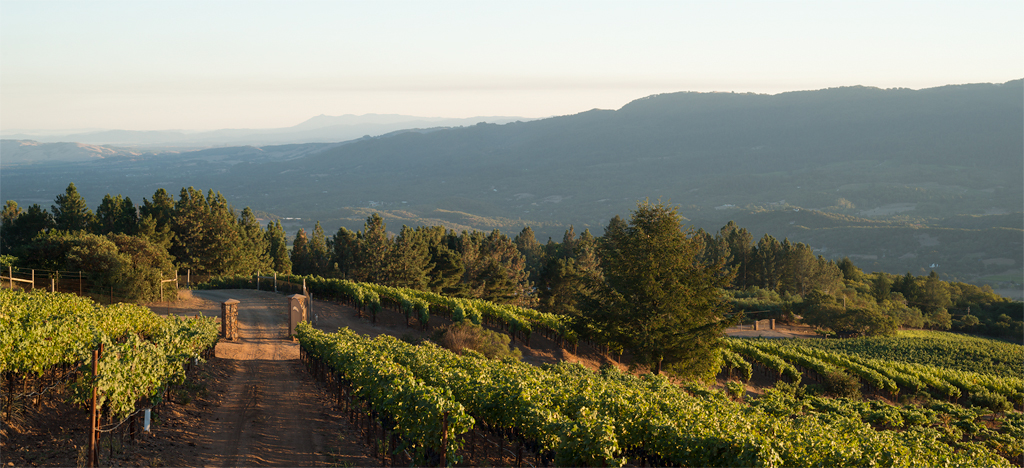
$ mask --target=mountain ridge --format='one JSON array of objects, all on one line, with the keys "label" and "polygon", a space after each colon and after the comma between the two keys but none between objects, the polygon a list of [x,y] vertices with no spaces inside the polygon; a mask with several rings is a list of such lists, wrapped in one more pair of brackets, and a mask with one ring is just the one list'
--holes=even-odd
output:
[{"label": "mountain ridge", "polygon": [[[1022,271],[1024,226],[1019,225],[1024,184],[1024,79],[1005,83],[946,86],[921,90],[850,87],[765,95],[746,93],[668,93],[636,99],[617,110],[595,110],[531,121],[400,131],[357,139],[286,158],[205,160],[196,152],[121,166],[113,160],[82,163],[95,169],[59,172],[38,168],[4,172],[3,194],[30,192],[21,182],[35,174],[49,193],[58,194],[72,180],[92,204],[113,186],[134,197],[151,196],[158,183],[173,193],[181,186],[211,187],[224,193],[235,207],[247,206],[283,217],[320,220],[326,230],[360,228],[368,210],[395,213],[397,223],[417,224],[418,220],[448,220],[457,228],[516,230],[513,224],[533,225],[539,236],[559,239],[568,224],[600,234],[612,215],[627,215],[639,200],[650,198],[675,204],[694,226],[715,232],[733,218],[758,238],[764,234],[809,243],[829,258],[859,255],[866,270],[919,273],[937,263],[941,274],[967,278]],[[802,217],[816,213],[834,217],[811,222]],[[132,178],[112,179],[120,171],[133,174]],[[104,172],[88,184],[81,177]],[[138,164],[154,166],[150,172],[137,170]],[[296,221],[288,230],[311,227]]]}]

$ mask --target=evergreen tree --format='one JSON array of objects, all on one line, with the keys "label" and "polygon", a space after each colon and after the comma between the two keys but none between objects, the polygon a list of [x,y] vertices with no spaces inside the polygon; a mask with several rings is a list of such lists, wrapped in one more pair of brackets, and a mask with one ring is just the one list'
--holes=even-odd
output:
[{"label": "evergreen tree", "polygon": [[146,237],[151,241],[171,251],[174,234],[172,228],[176,207],[173,197],[167,193],[165,189],[161,188],[154,193],[152,202],[144,198],[143,203],[139,208],[139,222],[138,231],[140,235]]},{"label": "evergreen tree", "polygon": [[[941,281],[937,273],[933,270],[925,280],[924,286],[918,299],[919,305],[926,314],[934,314],[940,311],[944,311],[952,305],[950,293],[946,286],[945,282]],[[947,325],[946,329],[950,328]]]},{"label": "evergreen tree", "polygon": [[11,243],[15,246],[23,246],[29,243],[37,234],[51,230],[55,228],[55,224],[52,215],[39,204],[33,204],[26,210],[22,212],[17,217],[12,227]]},{"label": "evergreen tree", "polygon": [[122,202],[121,215],[117,221],[117,226],[118,232],[133,236],[139,233],[139,224],[140,220],[139,216],[138,209],[129,197],[125,197]]},{"label": "evergreen tree", "polygon": [[728,243],[729,260],[726,264],[737,273],[733,284],[740,289],[744,289],[752,285],[753,279],[750,269],[753,258],[753,236],[744,228],[740,228],[734,221],[730,221],[720,230],[720,236]]},{"label": "evergreen tree", "polygon": [[251,265],[244,265],[241,261],[242,257],[240,253],[242,242],[235,213],[220,192],[214,192],[211,188],[207,195],[207,203],[209,207],[208,217],[205,224],[207,228],[205,240],[206,246],[205,270],[211,274],[224,275],[251,274],[256,272],[246,269]]},{"label": "evergreen tree", "polygon": [[783,254],[785,258],[784,275],[781,282],[782,288],[786,292],[804,295],[816,288],[828,294],[832,294],[842,287],[842,273],[834,262],[828,261],[821,257],[815,257],[811,247],[803,243],[791,244],[787,240],[783,245]]},{"label": "evergreen tree", "polygon": [[6,203],[0,216],[0,255],[9,254],[12,248],[21,243],[16,234],[17,229],[16,224],[19,217],[22,213],[16,202],[9,199]]},{"label": "evergreen tree", "polygon": [[754,251],[753,272],[755,283],[761,287],[774,291],[778,291],[783,272],[783,246],[772,236],[767,234],[759,241]]},{"label": "evergreen tree", "polygon": [[917,283],[915,276],[908,272],[903,276],[899,277],[893,283],[892,290],[901,293],[908,303],[916,305],[920,303],[920,289]]},{"label": "evergreen tree", "polygon": [[473,296],[499,303],[508,303],[523,306],[532,306],[534,302],[524,256],[520,253],[511,239],[494,229],[489,235],[476,231],[461,236],[461,247],[460,251],[466,270],[465,281]]},{"label": "evergreen tree", "polygon": [[382,217],[375,213],[366,220],[360,239],[360,246],[357,258],[357,278],[361,281],[383,284],[387,278],[387,262],[393,244],[386,234],[386,225]]},{"label": "evergreen tree", "polygon": [[312,235],[307,245],[308,262],[309,274],[324,276],[328,273],[331,258],[325,234],[318,220],[317,221]]},{"label": "evergreen tree", "polygon": [[[582,324],[584,304],[587,298],[603,280],[599,265],[597,239],[586,229],[578,239],[573,239],[572,258],[551,257],[545,267],[537,284],[539,307],[546,312],[553,313],[573,318],[578,324]],[[590,338],[596,338],[588,335],[589,327],[576,327],[581,335]]]},{"label": "evergreen tree", "polygon": [[431,263],[430,248],[426,231],[403,226],[398,236],[394,240],[393,247],[389,253],[388,284],[397,287],[403,287],[422,290],[427,289],[429,281],[428,275],[432,267]]},{"label": "evergreen tree", "polygon": [[93,231],[99,234],[120,233],[131,235],[138,233],[139,229],[139,223],[138,214],[135,207],[130,198],[124,198],[120,195],[112,197],[108,193],[103,199],[97,209],[94,224]]},{"label": "evergreen tree", "polygon": [[560,254],[561,258],[575,258],[575,254],[574,251],[576,243],[574,228],[571,224],[570,226],[563,235],[563,240],[561,244],[561,250]]},{"label": "evergreen tree", "polygon": [[440,294],[461,297],[466,296],[466,288],[462,281],[465,271],[461,256],[457,251],[453,250],[444,242],[440,242],[430,248],[430,258],[431,268],[428,274],[428,289]]},{"label": "evergreen tree", "polygon": [[[602,237],[602,241],[599,246],[602,249],[610,252],[615,250],[619,241],[625,236],[628,225],[619,215],[615,215],[609,222]],[[550,238],[549,240],[549,246],[551,243]]]},{"label": "evergreen tree", "polygon": [[291,274],[292,270],[291,260],[287,248],[286,234],[279,221],[276,220],[272,223],[268,223],[265,234],[265,238],[268,244],[268,255],[270,256],[271,268],[275,271],[282,274]]},{"label": "evergreen tree", "polygon": [[578,271],[585,275],[596,279],[601,276],[600,270],[598,250],[598,241],[587,228],[580,236],[574,248],[574,257],[576,266]]},{"label": "evergreen tree", "polygon": [[521,253],[522,253],[526,260],[527,269],[529,273],[531,281],[535,282],[539,282],[539,276],[546,263],[546,257],[543,246],[537,240],[534,232],[530,226],[527,226],[515,237],[514,242]]},{"label": "evergreen tree", "polygon": [[863,276],[863,271],[856,267],[848,257],[844,257],[837,265],[843,275],[844,279],[854,282],[860,282]]},{"label": "evergreen tree", "polygon": [[94,216],[91,210],[89,209],[85,200],[78,192],[74,184],[70,183],[63,195],[58,195],[55,199],[56,204],[51,206],[55,228],[59,230],[75,231],[76,230],[86,230],[90,229],[93,223]]},{"label": "evergreen tree", "polygon": [[299,275],[305,275],[309,274],[310,266],[307,235],[301,227],[294,238],[291,253],[291,263],[294,274]]},{"label": "evergreen tree", "polygon": [[256,216],[250,208],[245,207],[237,224],[240,241],[238,252],[240,269],[244,272],[268,272],[274,268],[271,258],[270,243],[263,231]]},{"label": "evergreen tree", "polygon": [[332,261],[341,277],[347,279],[352,279],[358,269],[357,264],[357,260],[359,248],[359,234],[344,227],[340,227],[336,233],[332,238]]},{"label": "evergreen tree", "polygon": [[195,274],[217,274],[210,262],[210,249],[207,240],[210,235],[210,229],[207,225],[210,209],[206,198],[200,190],[190,187],[182,189],[171,219],[171,227],[173,234],[173,241],[170,252],[175,258],[180,267],[191,270]]},{"label": "evergreen tree", "polygon": [[682,219],[675,208],[646,202],[638,204],[627,227],[613,236],[602,258],[605,286],[594,295],[602,307],[590,310],[597,325],[618,343],[633,354],[638,363],[649,365],[658,372],[665,366],[678,375],[709,377],[718,371],[717,356],[723,330],[734,321],[724,318],[730,307],[720,298],[719,289],[726,286],[730,278],[720,275],[721,265],[705,265],[699,258],[702,247],[693,237],[693,231],[682,231],[680,224]]},{"label": "evergreen tree", "polygon": [[889,275],[883,272],[878,272],[871,282],[871,295],[875,298],[876,302],[881,303],[889,299],[892,289],[892,281],[889,277]]}]

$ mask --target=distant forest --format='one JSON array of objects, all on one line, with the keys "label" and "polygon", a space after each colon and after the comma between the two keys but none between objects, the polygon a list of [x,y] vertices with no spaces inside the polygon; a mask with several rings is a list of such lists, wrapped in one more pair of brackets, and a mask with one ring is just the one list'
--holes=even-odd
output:
[{"label": "distant forest", "polygon": [[[499,231],[456,231],[440,226],[401,227],[397,235],[389,235],[384,217],[369,215],[360,231],[341,227],[329,238],[318,222],[311,233],[299,228],[289,249],[281,222],[269,222],[264,229],[248,206],[239,215],[219,192],[182,188],[177,199],[162,188],[136,206],[130,198],[106,195],[94,214],[72,183],[48,210],[35,203],[24,210],[11,200],[3,207],[0,243],[5,265],[40,269],[89,272],[104,276],[110,284],[131,284],[137,300],[153,300],[159,279],[186,269],[197,275],[218,276],[252,275],[258,272],[323,276],[431,291],[458,297],[479,298],[577,318],[596,313],[595,286],[606,281],[603,268],[623,248],[612,239],[627,228],[627,221],[615,215],[599,235],[569,227],[559,241],[539,242],[529,225],[512,237]],[[987,287],[943,281],[936,275],[865,273],[847,257],[835,262],[817,254],[806,244],[765,234],[757,240],[747,229],[731,221],[718,231],[684,230],[685,240],[697,249],[693,262],[718,269],[718,277],[729,279],[722,293],[734,312],[747,312],[755,319],[802,320],[826,332],[847,335],[889,335],[900,327],[954,330],[1017,339],[1024,334],[1024,303],[1008,301]]]},{"label": "distant forest", "polygon": [[670,93],[638,99],[617,110],[596,110],[527,122],[402,131],[340,143],[206,149],[202,151],[114,157],[71,163],[5,166],[0,175],[3,198],[26,206],[49,203],[40,195],[61,192],[73,179],[84,197],[97,201],[113,188],[137,201],[152,194],[155,187],[192,186],[217,187],[238,206],[250,206],[260,218],[279,220],[291,236],[301,227],[311,236],[317,219],[328,234],[343,226],[355,232],[376,212],[394,226],[443,226],[454,231],[517,232],[528,224],[541,242],[560,239],[568,227],[600,233],[612,216],[629,212],[643,198],[659,199],[677,205],[687,224],[714,233],[731,220],[755,233],[771,233],[776,239],[798,239],[829,260],[852,259],[865,270],[924,276],[934,270],[942,279],[993,284],[1020,292],[1024,278],[1024,210],[1020,209],[1024,194],[1024,80],[1003,83],[948,86],[920,90],[849,87],[768,95],[736,93]]}]

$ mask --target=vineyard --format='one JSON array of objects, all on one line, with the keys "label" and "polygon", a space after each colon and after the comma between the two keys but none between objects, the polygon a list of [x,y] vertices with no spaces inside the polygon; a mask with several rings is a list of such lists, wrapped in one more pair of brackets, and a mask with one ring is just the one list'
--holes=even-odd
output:
[{"label": "vineyard", "polygon": [[648,374],[638,377],[608,368],[596,373],[576,365],[562,364],[540,368],[513,361],[491,361],[469,352],[461,356],[429,344],[418,347],[387,336],[370,339],[345,330],[330,335],[304,324],[299,333],[304,360],[351,407],[362,408],[379,428],[380,447],[395,452],[412,449],[419,464],[439,455],[457,463],[459,455],[473,449],[470,429],[499,433],[543,462],[552,462],[560,466],[619,466],[624,464],[670,466],[779,466],[812,465],[842,466],[934,464],[1005,466],[1006,460],[971,440],[951,441],[936,430],[878,430],[852,412],[791,411],[781,415],[774,408],[739,404],[713,392],[695,396],[679,389],[663,377]]},{"label": "vineyard", "polygon": [[169,397],[171,388],[184,382],[196,365],[209,356],[218,338],[216,324],[212,319],[159,317],[144,307],[128,304],[100,306],[88,299],[69,294],[38,292],[27,293],[4,289],[0,293],[0,373],[3,377],[3,406],[5,423],[9,423],[17,410],[32,402],[38,406],[45,399],[67,400],[82,408],[96,407],[94,447],[101,434],[109,438],[135,438],[140,428],[139,419],[147,411],[159,407]]},{"label": "vineyard", "polygon": [[[838,388],[854,389],[857,399],[828,398],[769,389],[750,405],[777,416],[840,415],[878,432],[926,431],[931,439],[956,450],[989,450],[1007,460],[1019,460],[1024,454],[1020,410],[1024,408],[1024,380],[1016,376],[1024,365],[1022,346],[938,332],[907,332],[899,337],[834,340],[731,340],[722,352],[723,376],[750,381],[755,371],[786,388],[798,389],[803,382],[821,393],[843,394]],[[450,298],[422,291],[314,277],[278,277],[282,281],[303,282],[311,293],[352,305],[372,319],[388,308],[427,328],[431,312],[456,321],[466,320],[496,327],[528,345],[531,331],[540,330],[563,346],[576,340],[559,317],[523,308],[496,305],[478,300]],[[541,429],[542,423],[510,422],[470,409],[476,427],[505,436],[532,450],[540,463],[571,464],[647,463],[660,464],[693,464],[693,460],[644,443],[635,435],[600,432],[599,428],[615,424],[591,414],[590,425],[581,425],[580,414],[573,414],[565,403],[553,404],[561,412],[537,409],[538,396],[530,396],[531,406],[524,409],[506,409],[504,415],[521,411],[558,424]],[[325,338],[308,329],[303,334],[303,356],[337,391],[376,414],[381,438],[394,431],[393,449],[403,440],[416,440],[401,432],[407,429],[374,405],[369,396],[352,393],[352,377],[346,377],[339,357],[325,351],[325,342],[340,343],[340,337]],[[466,369],[421,370],[424,363],[455,359],[436,349],[431,355],[395,361],[444,395],[459,394],[448,379]],[[537,388],[554,389],[565,387],[530,366],[505,363],[506,368],[487,378],[506,382],[511,374],[516,382],[537,382]],[[372,345],[347,334],[346,346],[371,346],[370,354],[399,356],[394,349],[411,350],[410,345],[394,340],[388,345]],[[727,400],[724,393],[704,390],[700,385],[688,384],[682,387],[694,395],[714,401]],[[581,435],[557,432],[569,424],[603,442],[584,450]],[[699,461],[703,464],[739,463],[739,457]],[[418,456],[437,456],[438,446],[422,446]],[[595,410],[607,404],[587,399],[581,407]],[[494,395],[522,393],[521,384],[516,391],[496,387]],[[456,448],[469,439],[446,434]],[[254,287],[249,279],[233,279],[231,285]],[[491,411],[502,403],[493,401],[476,404]],[[574,440],[573,450],[551,441]],[[466,382],[484,382],[478,370]],[[872,400],[858,400],[861,387]],[[650,415],[630,413],[628,418],[646,418]],[[454,400],[468,409],[471,401]],[[580,397],[565,396],[564,399],[580,402]],[[433,372],[447,377],[431,380]],[[359,361],[358,353],[344,359]],[[901,400],[904,406],[884,402]]]},{"label": "vineyard", "polygon": [[[727,339],[721,354],[723,391],[695,382],[674,382],[663,376],[627,373],[611,365],[596,370],[564,362],[536,367],[514,359],[490,360],[471,350],[458,355],[427,341],[416,345],[385,333],[373,339],[342,327],[332,334],[302,322],[296,332],[302,372],[312,376],[332,409],[349,422],[347,434],[382,465],[449,466],[789,466],[1020,465],[1024,452],[1024,380],[1019,378],[1020,346],[948,334],[914,332],[887,339],[805,340]],[[73,295],[3,291],[0,342],[6,417],[40,398],[65,399],[86,410],[91,389],[96,387],[104,437],[128,442],[139,433],[142,413],[166,403],[218,340],[214,320],[155,316],[143,307],[125,304],[101,306]],[[427,333],[433,316],[481,324],[514,336],[521,346],[528,346],[532,334],[543,333],[562,346],[576,343],[558,318],[527,309],[370,284],[283,275],[276,280],[281,292],[305,292],[319,299],[313,310],[325,315],[341,306],[366,325],[400,318],[405,325]],[[212,280],[206,287],[256,287],[256,279]],[[103,345],[96,379],[88,371],[90,354]],[[263,380],[257,367],[247,367],[253,383]],[[737,381],[761,387],[755,395],[745,391]],[[260,421],[268,416],[255,416],[243,409],[239,418]],[[280,295],[260,292],[271,302],[284,302]],[[223,463],[244,463],[245,458],[225,458]],[[275,287],[264,278],[261,289]],[[241,292],[215,291],[223,297]]]},{"label": "vineyard", "polygon": [[[1020,461],[1024,455],[1024,418],[1020,412],[1024,407],[1024,381],[1017,373],[1003,376],[914,363],[921,357],[905,349],[916,347],[912,342],[918,337],[890,338],[904,341],[904,353],[885,359],[871,358],[885,352],[884,344],[872,346],[864,340],[729,340],[726,355],[739,355],[725,360],[725,367],[731,373],[738,370],[748,381],[753,370],[773,380],[783,382],[781,388],[794,390],[804,381],[840,394],[853,381],[857,390],[863,385],[867,394],[919,404],[893,405],[877,400],[861,401],[845,398],[823,398],[811,395],[796,399],[792,393],[772,389],[751,404],[780,416],[796,414],[836,414],[857,419],[881,430],[926,430],[941,434],[940,439],[954,446],[964,443],[979,443],[1010,460]],[[973,338],[958,339],[932,334],[926,338],[942,340],[948,345],[943,354],[953,356],[966,354],[957,345],[973,351],[985,347],[1000,349],[1003,345]],[[1021,350],[1009,348],[1003,353],[995,352],[991,355],[1010,361]],[[825,350],[842,348],[850,349],[849,353]]]}]

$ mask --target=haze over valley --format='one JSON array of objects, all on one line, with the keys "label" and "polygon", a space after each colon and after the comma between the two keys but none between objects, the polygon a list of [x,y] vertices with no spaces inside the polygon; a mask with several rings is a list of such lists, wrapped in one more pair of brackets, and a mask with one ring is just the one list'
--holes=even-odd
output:
[{"label": "haze over valley", "polygon": [[947,278],[988,283],[1013,295],[1021,282],[1024,184],[1022,80],[1003,83],[956,85],[917,90],[857,86],[776,94],[682,92],[641,97],[617,110],[591,110],[571,115],[533,120],[512,117],[444,120],[382,115],[315,117],[291,128],[268,130],[223,130],[198,133],[109,131],[2,141],[2,199],[48,207],[71,181],[94,207],[106,193],[127,195],[138,203],[161,187],[174,194],[186,186],[221,191],[238,210],[249,205],[266,219],[283,219],[288,235],[319,220],[329,233],[341,226],[357,230],[371,213],[381,212],[393,233],[403,225],[441,224],[456,230],[500,230],[511,235],[530,225],[541,239],[560,239],[568,225],[600,235],[611,216],[625,215],[645,197],[677,204],[691,226],[715,232],[732,219],[758,237],[765,234],[807,243],[828,259],[848,257],[866,271],[924,274],[934,270]]}]

